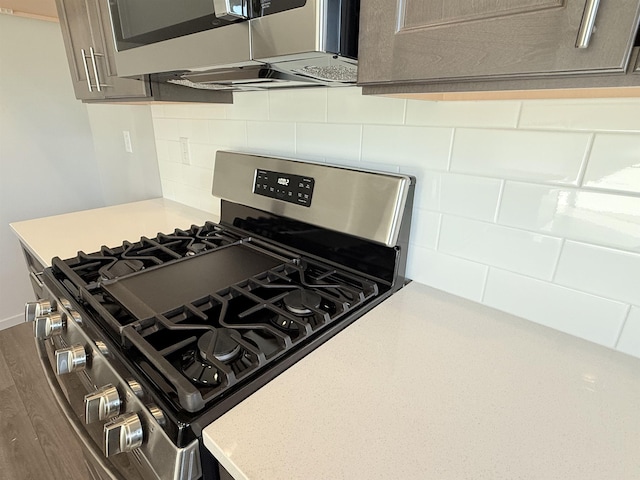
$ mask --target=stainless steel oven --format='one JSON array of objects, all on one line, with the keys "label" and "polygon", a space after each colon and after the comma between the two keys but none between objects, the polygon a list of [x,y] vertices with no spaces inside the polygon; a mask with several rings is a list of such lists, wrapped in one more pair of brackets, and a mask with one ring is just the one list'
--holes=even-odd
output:
[{"label": "stainless steel oven", "polygon": [[224,472],[202,443],[203,428],[397,291],[403,286],[415,179],[408,176],[358,170],[241,153],[217,152],[212,193],[221,198],[221,220],[136,239],[66,259],[55,258],[43,274],[43,299],[26,305],[26,320],[33,322],[37,344],[53,393],[84,447],[87,465],[93,478],[139,480],[218,480]]},{"label": "stainless steel oven", "polygon": [[178,2],[170,0],[110,0],[111,17],[116,48],[116,63],[119,76],[157,74],[156,80],[177,82],[197,88],[224,89],[247,89],[299,85],[337,85],[356,82],[357,46],[359,19],[359,0],[192,0],[188,2]]}]

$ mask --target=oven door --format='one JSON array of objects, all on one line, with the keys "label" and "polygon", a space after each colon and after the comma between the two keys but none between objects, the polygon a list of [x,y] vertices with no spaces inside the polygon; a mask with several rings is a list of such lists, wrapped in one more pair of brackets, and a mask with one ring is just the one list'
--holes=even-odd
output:
[{"label": "oven door", "polygon": [[192,0],[188,2],[177,2],[173,0],[109,0],[114,41],[116,46],[116,65],[119,77],[143,74],[210,68],[217,65],[243,66],[251,63],[249,32],[249,0]]}]

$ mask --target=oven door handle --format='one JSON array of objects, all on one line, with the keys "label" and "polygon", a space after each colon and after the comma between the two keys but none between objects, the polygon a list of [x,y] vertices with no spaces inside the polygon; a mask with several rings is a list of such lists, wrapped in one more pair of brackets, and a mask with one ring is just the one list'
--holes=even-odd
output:
[{"label": "oven door handle", "polygon": [[86,431],[69,404],[61,388],[53,371],[50,366],[46,352],[43,347],[41,342],[36,340],[36,347],[42,363],[45,376],[56,401],[61,410],[80,441],[91,456],[94,463],[99,465],[104,472],[108,473],[110,480],[127,480],[117,472],[115,468],[105,457],[96,444]]}]

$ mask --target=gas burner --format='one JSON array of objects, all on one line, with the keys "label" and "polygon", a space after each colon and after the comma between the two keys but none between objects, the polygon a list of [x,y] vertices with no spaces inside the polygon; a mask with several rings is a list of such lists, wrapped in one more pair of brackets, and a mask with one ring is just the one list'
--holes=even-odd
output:
[{"label": "gas burner", "polygon": [[295,315],[302,317],[308,316],[312,314],[313,310],[319,308],[322,299],[320,295],[310,290],[298,289],[300,290],[294,290],[283,298],[283,303],[286,309]]},{"label": "gas burner", "polygon": [[100,268],[99,272],[102,279],[111,279],[121,277],[144,269],[144,263],[139,260],[119,260],[107,266]]},{"label": "gas burner", "polygon": [[186,256],[193,256],[197,254],[205,251],[208,249],[207,245],[206,245],[202,243],[194,243],[187,247],[187,251]]},{"label": "gas burner", "polygon": [[240,353],[241,348],[237,341],[233,337],[239,338],[239,334],[234,330],[226,328],[219,328],[214,331],[209,331],[200,337],[197,343],[199,356],[202,360],[209,361],[214,358],[221,362],[230,362]]}]

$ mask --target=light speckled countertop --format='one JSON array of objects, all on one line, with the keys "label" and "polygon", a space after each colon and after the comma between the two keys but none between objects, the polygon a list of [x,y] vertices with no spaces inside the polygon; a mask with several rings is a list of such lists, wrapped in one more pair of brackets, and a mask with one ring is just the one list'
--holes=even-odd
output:
[{"label": "light speckled countertop", "polygon": [[640,360],[413,282],[357,321],[203,430],[204,443],[235,478],[257,480],[312,479],[494,479],[597,479],[636,480],[640,478]]},{"label": "light speckled countertop", "polygon": [[192,224],[203,224],[206,220],[218,222],[219,216],[162,198],[148,200],[77,212],[12,223],[11,227],[21,241],[43,265],[49,266],[53,257],[70,258],[75,256],[79,250],[91,253],[99,250],[102,245],[113,247],[121,244],[123,240],[136,241],[142,236],[155,236],[158,232],[169,233],[178,228],[188,229]]}]

